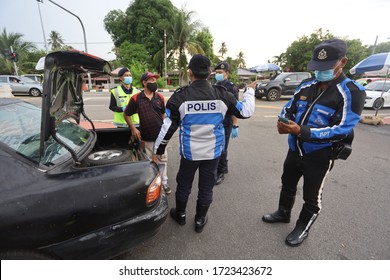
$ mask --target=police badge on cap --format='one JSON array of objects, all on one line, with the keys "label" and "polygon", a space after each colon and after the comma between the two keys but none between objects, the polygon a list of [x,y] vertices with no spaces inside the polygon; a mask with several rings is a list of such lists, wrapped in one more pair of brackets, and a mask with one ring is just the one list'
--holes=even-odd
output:
[{"label": "police badge on cap", "polygon": [[227,72],[228,70],[229,72],[229,64],[226,62],[222,62],[218,64],[217,65],[215,68],[215,70],[223,70]]},{"label": "police badge on cap", "polygon": [[307,66],[307,70],[317,70],[322,71],[332,69],[338,60],[346,55],[347,46],[344,40],[333,38],[335,39],[326,40],[321,43],[315,47],[312,59]]}]

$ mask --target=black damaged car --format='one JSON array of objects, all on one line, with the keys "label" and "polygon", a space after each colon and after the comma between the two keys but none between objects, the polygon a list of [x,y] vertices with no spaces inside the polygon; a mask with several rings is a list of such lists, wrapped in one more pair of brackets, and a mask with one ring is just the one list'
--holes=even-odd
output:
[{"label": "black damaged car", "polygon": [[88,130],[79,125],[81,115],[88,119],[84,112],[82,94],[82,82],[86,74],[101,75],[110,72],[109,64],[102,59],[80,52],[57,52],[46,55],[45,62],[42,109],[20,100],[0,98],[0,259],[107,259],[123,253],[133,246],[156,234],[167,217],[168,211],[167,200],[161,186],[161,180],[157,165],[146,159],[144,152],[129,143],[130,130],[125,128],[94,129]]}]

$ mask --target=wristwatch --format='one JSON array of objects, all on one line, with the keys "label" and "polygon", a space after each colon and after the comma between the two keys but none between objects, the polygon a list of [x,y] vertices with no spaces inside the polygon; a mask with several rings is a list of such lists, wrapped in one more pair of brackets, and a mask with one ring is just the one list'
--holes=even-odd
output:
[{"label": "wristwatch", "polygon": [[240,127],[238,125],[235,125],[231,126],[235,129]]}]

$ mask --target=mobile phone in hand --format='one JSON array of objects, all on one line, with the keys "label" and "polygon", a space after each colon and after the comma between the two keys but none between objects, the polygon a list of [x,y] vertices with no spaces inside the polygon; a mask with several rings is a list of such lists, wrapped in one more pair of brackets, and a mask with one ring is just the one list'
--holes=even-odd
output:
[{"label": "mobile phone in hand", "polygon": [[278,121],[280,121],[287,124],[289,123],[288,119],[280,116],[278,117]]}]

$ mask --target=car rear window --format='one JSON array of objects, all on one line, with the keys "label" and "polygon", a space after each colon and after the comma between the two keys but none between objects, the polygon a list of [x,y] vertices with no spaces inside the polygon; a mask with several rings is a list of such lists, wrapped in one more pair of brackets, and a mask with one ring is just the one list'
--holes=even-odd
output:
[{"label": "car rear window", "polygon": [[[51,137],[46,143],[42,159],[40,154],[41,109],[29,103],[15,103],[0,107],[0,141],[20,154],[34,162],[43,164],[47,166],[53,166],[61,157],[62,161],[66,157],[71,157],[70,152]],[[89,131],[67,120],[63,120],[57,127],[57,136],[77,153],[81,149],[91,136]]]}]

